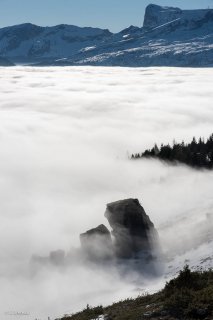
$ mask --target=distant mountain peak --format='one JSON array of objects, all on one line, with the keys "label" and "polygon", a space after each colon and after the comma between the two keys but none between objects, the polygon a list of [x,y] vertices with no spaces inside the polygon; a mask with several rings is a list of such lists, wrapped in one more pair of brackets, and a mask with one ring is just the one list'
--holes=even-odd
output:
[{"label": "distant mountain peak", "polygon": [[0,56],[7,58],[12,61],[18,63],[49,65],[81,65],[138,66],[213,66],[213,9],[189,10],[181,10],[181,8],[160,6],[155,4],[149,4],[146,9],[143,26],[142,28],[131,26],[118,33],[111,33],[108,29],[104,29],[88,27],[80,27],[72,25],[60,24],[56,26],[44,27],[34,25],[30,23],[26,23],[0,29]]},{"label": "distant mountain peak", "polygon": [[213,9],[208,9],[186,10],[181,10],[180,8],[174,7],[160,6],[155,4],[151,4],[146,7],[144,20],[143,27],[147,29],[154,28],[167,23],[180,19],[185,23],[195,22],[206,18],[206,15],[213,14]]},{"label": "distant mountain peak", "polygon": [[152,4],[151,4],[146,7],[144,21],[143,27],[146,28],[153,28],[159,26],[160,24],[164,24],[169,22],[178,18],[182,15],[182,11],[180,8],[172,7],[163,7],[158,5]]},{"label": "distant mountain peak", "polygon": [[148,10],[163,11],[181,11],[182,13],[182,10],[181,9],[177,7],[167,6],[162,6],[155,4],[150,4],[145,8]]}]

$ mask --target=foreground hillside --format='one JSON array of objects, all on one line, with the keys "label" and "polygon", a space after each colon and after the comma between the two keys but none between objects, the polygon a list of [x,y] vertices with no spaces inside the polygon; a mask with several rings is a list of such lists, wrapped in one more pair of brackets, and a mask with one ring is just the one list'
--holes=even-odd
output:
[{"label": "foreground hillside", "polygon": [[111,33],[108,29],[90,28],[82,28],[70,25],[59,25],[51,27],[40,27],[29,23],[0,29],[0,56],[8,58],[14,62],[19,63],[29,63],[47,66],[52,65],[56,66],[73,65],[120,66],[138,67],[155,66],[164,66],[199,67],[213,66],[213,9],[201,10],[182,10],[178,8],[166,7],[151,4],[146,9],[143,25],[142,27],[137,27],[131,26],[118,33]]},{"label": "foreground hillside", "polygon": [[151,319],[173,320],[178,319],[212,319],[213,313],[213,272],[212,270],[201,272],[191,272],[187,265],[179,274],[178,277],[168,282],[163,290],[155,294],[141,296],[135,299],[128,299],[114,304],[105,308],[99,306],[95,308],[91,308],[88,306],[81,312],[71,315],[66,315],[60,320],[88,320],[92,319],[115,320],[128,320]]}]

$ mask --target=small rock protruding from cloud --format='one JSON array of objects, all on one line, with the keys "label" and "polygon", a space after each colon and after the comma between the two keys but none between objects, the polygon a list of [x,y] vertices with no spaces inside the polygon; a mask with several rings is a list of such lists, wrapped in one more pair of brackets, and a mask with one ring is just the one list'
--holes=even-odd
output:
[{"label": "small rock protruding from cloud", "polygon": [[87,231],[87,232],[81,234],[80,236],[81,246],[83,251],[89,258],[94,259],[107,259],[112,258],[113,254],[113,252],[112,241],[110,232],[105,225],[102,224],[97,227]]}]

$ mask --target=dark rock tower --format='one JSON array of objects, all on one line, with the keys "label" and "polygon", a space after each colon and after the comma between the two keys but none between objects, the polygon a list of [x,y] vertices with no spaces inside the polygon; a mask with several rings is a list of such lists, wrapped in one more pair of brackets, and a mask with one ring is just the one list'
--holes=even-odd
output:
[{"label": "dark rock tower", "polygon": [[137,199],[127,199],[107,204],[107,208],[104,216],[108,219],[110,225],[112,228],[112,234],[114,237],[114,247],[116,254],[117,258],[138,258],[142,255],[147,254],[152,254],[158,242],[158,235],[156,230],[148,215],[147,215]]}]

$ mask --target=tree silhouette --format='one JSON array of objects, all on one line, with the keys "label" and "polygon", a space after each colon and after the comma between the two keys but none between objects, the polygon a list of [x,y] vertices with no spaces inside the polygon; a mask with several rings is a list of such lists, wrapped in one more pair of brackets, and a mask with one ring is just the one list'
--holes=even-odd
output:
[{"label": "tree silhouette", "polygon": [[143,158],[155,158],[166,161],[173,162],[180,162],[196,168],[202,168],[213,169],[213,134],[211,134],[209,138],[205,142],[204,138],[199,137],[198,142],[194,136],[191,143],[186,144],[183,140],[181,143],[177,143],[174,139],[173,146],[161,144],[159,149],[156,143],[153,148],[146,150],[142,153],[132,154],[131,159],[137,160]]}]

